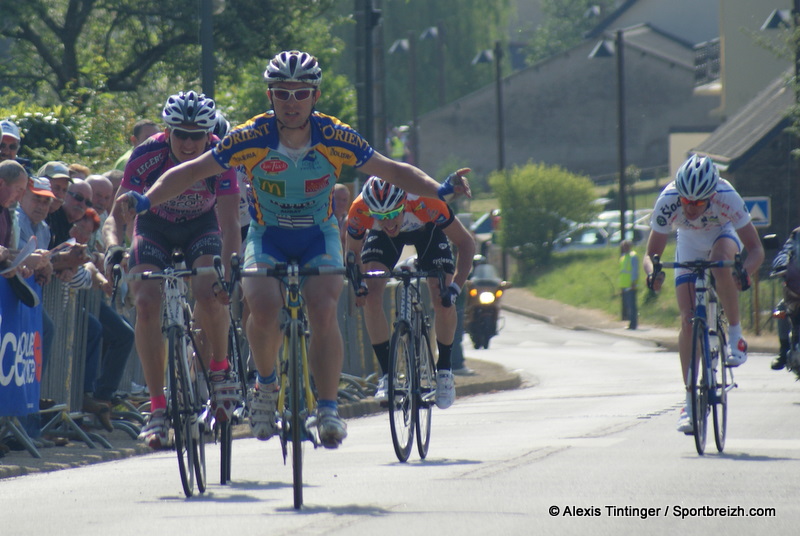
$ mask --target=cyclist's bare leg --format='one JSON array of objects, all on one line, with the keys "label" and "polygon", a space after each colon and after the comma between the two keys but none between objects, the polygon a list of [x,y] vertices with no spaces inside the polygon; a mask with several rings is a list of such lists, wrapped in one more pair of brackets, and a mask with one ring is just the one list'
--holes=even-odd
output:
[{"label": "cyclist's bare leg", "polygon": [[[427,280],[435,316],[435,326],[436,340],[442,344],[449,345],[453,344],[457,321],[457,313],[455,305],[448,307],[444,307],[441,302],[439,284],[438,279],[432,277]],[[447,274],[445,284],[449,285],[452,280],[452,275]]]},{"label": "cyclist's bare leg", "polygon": [[[740,317],[738,297],[739,292],[736,286],[732,269],[728,268],[712,269],[716,284],[717,294],[727,317],[729,324],[736,325],[740,323]],[[713,260],[733,260],[739,251],[737,244],[729,238],[723,237],[716,241],[712,249],[710,258]]]},{"label": "cyclist's bare leg", "polygon": [[[373,278],[365,280],[369,291],[364,300],[364,311],[365,323],[371,344],[376,344],[385,342],[389,340],[390,334],[389,324],[383,307],[385,290],[388,280],[383,278]],[[367,263],[365,267],[366,271],[372,271],[387,270],[387,267],[379,263]]]},{"label": "cyclist's bare leg", "polygon": [[343,363],[343,343],[337,317],[338,300],[343,287],[341,275],[327,275],[308,278],[304,285],[304,293],[306,297],[310,326],[312,335],[309,346],[309,357],[311,370],[313,374],[320,400],[336,400],[338,395],[338,386]]},{"label": "cyclist's bare leg", "polygon": [[[140,359],[146,384],[152,397],[163,394],[165,366],[165,348],[163,339],[160,335],[162,318],[161,307],[162,292],[160,282],[155,280],[149,281],[131,281],[130,286],[136,311],[135,338],[135,346]],[[158,267],[150,265],[138,265],[132,269],[130,273],[140,273],[146,271],[157,271]]]},{"label": "cyclist's bare leg", "polygon": [[693,330],[692,319],[693,319],[695,299],[695,285],[692,283],[682,283],[676,287],[676,296],[681,318],[681,325],[679,335],[679,354],[681,363],[682,377],[684,383],[688,383],[688,374],[691,358]]},{"label": "cyclist's bare leg", "polygon": [[254,363],[259,374],[263,377],[269,377],[275,370],[278,352],[282,342],[280,331],[280,312],[283,302],[279,282],[273,278],[259,278],[251,277],[242,279],[242,289],[250,310],[246,325],[246,333]]},{"label": "cyclist's bare leg", "polygon": [[[217,279],[216,274],[205,274],[194,278],[192,282],[192,288],[196,303],[194,314],[195,319],[204,333],[208,343],[207,347],[210,349],[210,357],[219,362],[225,361],[227,354],[227,339],[229,323],[229,314],[226,306],[222,305],[215,297],[213,286]],[[194,263],[194,267],[213,266],[213,256],[207,255],[201,257]],[[202,355],[207,365],[210,361],[208,356]]]}]

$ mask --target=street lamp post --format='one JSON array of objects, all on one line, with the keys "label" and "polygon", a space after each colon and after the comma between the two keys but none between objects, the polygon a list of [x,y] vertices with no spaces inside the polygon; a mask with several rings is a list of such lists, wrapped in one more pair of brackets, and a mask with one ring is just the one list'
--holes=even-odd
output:
[{"label": "street lamp post", "polygon": [[616,56],[617,64],[617,118],[618,152],[619,195],[620,217],[620,240],[624,240],[625,236],[627,200],[626,183],[626,150],[625,114],[624,73],[624,35],[622,30],[616,31],[615,45],[613,49],[606,40],[599,42],[589,54],[589,58],[604,58]]},{"label": "street lamp post", "polygon": [[472,60],[473,65],[481,63],[494,63],[495,67],[496,110],[497,130],[497,139],[498,147],[497,151],[498,163],[497,168],[499,172],[505,170],[504,131],[504,122],[501,68],[501,62],[503,54],[501,43],[498,40],[495,44],[494,51],[488,49],[480,51]]},{"label": "street lamp post", "polygon": [[[472,60],[472,65],[476,65],[480,63],[494,63],[495,71],[496,109],[497,131],[497,159],[498,157],[497,170],[501,173],[505,171],[504,131],[504,122],[501,67],[501,62],[503,54],[501,43],[498,40],[495,44],[494,51],[487,49],[480,51]],[[501,270],[503,279],[508,279],[508,254],[504,239],[502,254]],[[506,180],[508,180],[508,175],[506,174]]]},{"label": "street lamp post", "polygon": [[417,133],[418,113],[416,70],[416,46],[413,32],[409,32],[409,38],[401,39],[396,40],[391,46],[389,50],[390,55],[402,51],[408,53],[408,74],[412,122],[410,126],[409,132],[411,139],[411,150],[413,162],[418,162],[418,137]]},{"label": "street lamp post", "polygon": [[444,69],[444,30],[443,25],[440,21],[436,26],[432,26],[425,29],[420,36],[420,40],[428,40],[432,39],[436,40],[437,52],[438,90],[438,104],[441,108],[446,103],[445,81],[446,79]]}]

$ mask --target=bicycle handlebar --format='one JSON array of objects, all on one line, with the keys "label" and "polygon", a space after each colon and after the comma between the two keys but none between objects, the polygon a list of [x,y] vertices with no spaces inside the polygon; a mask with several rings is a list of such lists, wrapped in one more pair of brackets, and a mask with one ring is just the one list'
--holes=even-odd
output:
[{"label": "bicycle handlebar", "polygon": [[130,281],[133,280],[151,280],[160,279],[158,280],[170,279],[187,278],[202,275],[215,273],[215,267],[211,266],[212,267],[202,267],[187,269],[175,269],[170,272],[162,271],[148,271],[126,275],[125,278]]},{"label": "bicycle handlebar", "polygon": [[742,264],[741,254],[736,253],[734,260],[716,260],[716,261],[697,259],[692,261],[672,262],[661,262],[659,255],[652,255],[653,267],[653,271],[647,281],[653,280],[658,274],[662,272],[662,268],[682,268],[691,270],[696,272],[716,268],[733,268],[734,273],[739,279],[742,292],[750,288],[750,279]]}]

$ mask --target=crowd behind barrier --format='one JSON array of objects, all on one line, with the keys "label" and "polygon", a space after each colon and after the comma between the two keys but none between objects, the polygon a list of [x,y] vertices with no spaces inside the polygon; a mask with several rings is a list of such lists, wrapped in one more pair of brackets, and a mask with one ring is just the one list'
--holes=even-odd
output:
[{"label": "crowd behind barrier", "polygon": [[[55,329],[53,348],[41,378],[39,391],[40,397],[54,400],[65,415],[80,416],[84,390],[84,378],[88,323],[88,312],[97,316],[103,296],[99,290],[73,290],[54,277],[51,282],[42,289],[42,306],[52,319]],[[338,307],[339,322],[346,349],[343,373],[365,378],[379,370],[365,326],[363,309],[355,306],[355,297],[349,282],[345,281]],[[132,384],[144,385],[140,364],[134,348],[129,359],[120,387],[121,392],[129,392]],[[393,320],[394,316],[396,282],[390,282],[384,297],[384,308],[388,318]],[[51,414],[44,414],[42,421],[42,427],[55,417]],[[427,285],[422,284],[423,295],[427,301]],[[0,408],[0,418],[7,412]]]}]

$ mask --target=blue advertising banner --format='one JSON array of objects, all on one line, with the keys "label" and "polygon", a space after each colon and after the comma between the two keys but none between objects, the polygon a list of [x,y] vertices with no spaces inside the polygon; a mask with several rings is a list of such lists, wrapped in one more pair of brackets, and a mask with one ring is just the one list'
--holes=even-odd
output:
[{"label": "blue advertising banner", "polygon": [[[28,307],[21,303],[9,285],[6,278],[0,276],[0,344],[0,416],[23,416],[37,411],[40,395],[40,383],[42,371],[42,308],[41,304],[34,308]],[[33,276],[27,279],[28,284],[41,296],[41,287],[33,281]]]}]

